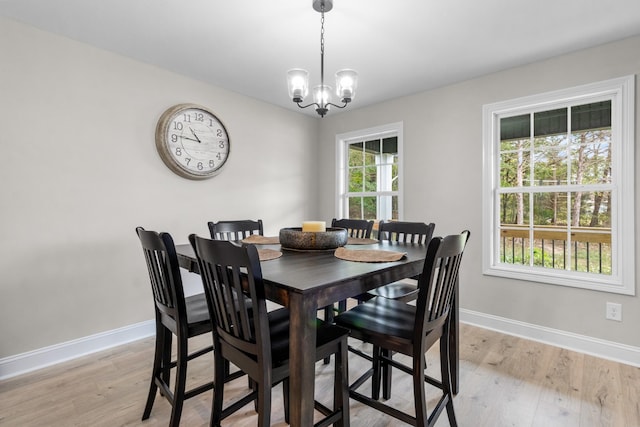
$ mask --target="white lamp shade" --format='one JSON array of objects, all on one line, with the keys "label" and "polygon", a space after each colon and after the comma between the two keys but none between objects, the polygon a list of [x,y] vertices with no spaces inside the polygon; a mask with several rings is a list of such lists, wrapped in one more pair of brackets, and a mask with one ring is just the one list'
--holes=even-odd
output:
[{"label": "white lamp shade", "polygon": [[287,72],[288,87],[289,93],[290,98],[294,100],[294,102],[302,102],[308,93],[309,85],[308,83],[309,79],[309,75],[307,71],[302,69],[292,69]]},{"label": "white lamp shade", "polygon": [[314,102],[323,108],[329,108],[328,104],[331,100],[331,87],[326,85],[319,85],[314,88],[313,92]]},{"label": "white lamp shade", "polygon": [[336,93],[338,97],[343,102],[350,102],[354,98],[358,80],[358,75],[356,71],[349,69],[344,69],[336,72]]}]

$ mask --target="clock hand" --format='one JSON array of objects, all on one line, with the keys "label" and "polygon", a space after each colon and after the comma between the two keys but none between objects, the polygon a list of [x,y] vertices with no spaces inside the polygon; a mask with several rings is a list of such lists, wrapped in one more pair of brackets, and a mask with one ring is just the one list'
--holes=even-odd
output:
[{"label": "clock hand", "polygon": [[189,127],[190,130],[194,137],[196,138],[197,142],[201,143],[201,141],[198,137],[197,135],[191,127]]},{"label": "clock hand", "polygon": [[198,139],[191,138],[184,136],[179,136],[181,138],[186,139],[197,142],[201,143],[199,142],[202,142]]}]

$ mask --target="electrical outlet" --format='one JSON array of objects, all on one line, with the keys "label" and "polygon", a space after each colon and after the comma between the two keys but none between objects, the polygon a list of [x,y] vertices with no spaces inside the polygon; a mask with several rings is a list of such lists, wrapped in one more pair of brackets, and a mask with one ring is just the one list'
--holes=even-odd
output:
[{"label": "electrical outlet", "polygon": [[617,303],[607,302],[606,305],[606,319],[618,321],[622,321],[622,309],[621,304]]}]

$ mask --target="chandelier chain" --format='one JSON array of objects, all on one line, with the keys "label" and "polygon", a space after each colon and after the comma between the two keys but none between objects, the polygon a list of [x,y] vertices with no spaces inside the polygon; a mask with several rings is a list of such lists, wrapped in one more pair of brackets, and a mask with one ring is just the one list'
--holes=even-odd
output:
[{"label": "chandelier chain", "polygon": [[324,21],[325,23],[324,8],[325,10],[324,2],[322,2],[321,7],[321,31],[320,35],[321,35],[320,41],[321,59],[321,86],[324,86]]},{"label": "chandelier chain", "polygon": [[321,24],[321,37],[320,41],[321,41],[320,45],[321,49],[321,54],[324,54],[324,24],[325,20],[324,13],[324,4],[322,5]]}]

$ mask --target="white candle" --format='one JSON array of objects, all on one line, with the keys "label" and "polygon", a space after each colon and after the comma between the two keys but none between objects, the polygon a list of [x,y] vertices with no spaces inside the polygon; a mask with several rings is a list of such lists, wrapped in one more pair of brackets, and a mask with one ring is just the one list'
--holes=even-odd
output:
[{"label": "white candle", "polygon": [[325,232],[326,230],[326,222],[324,221],[305,221],[302,225],[302,231],[305,232]]}]

